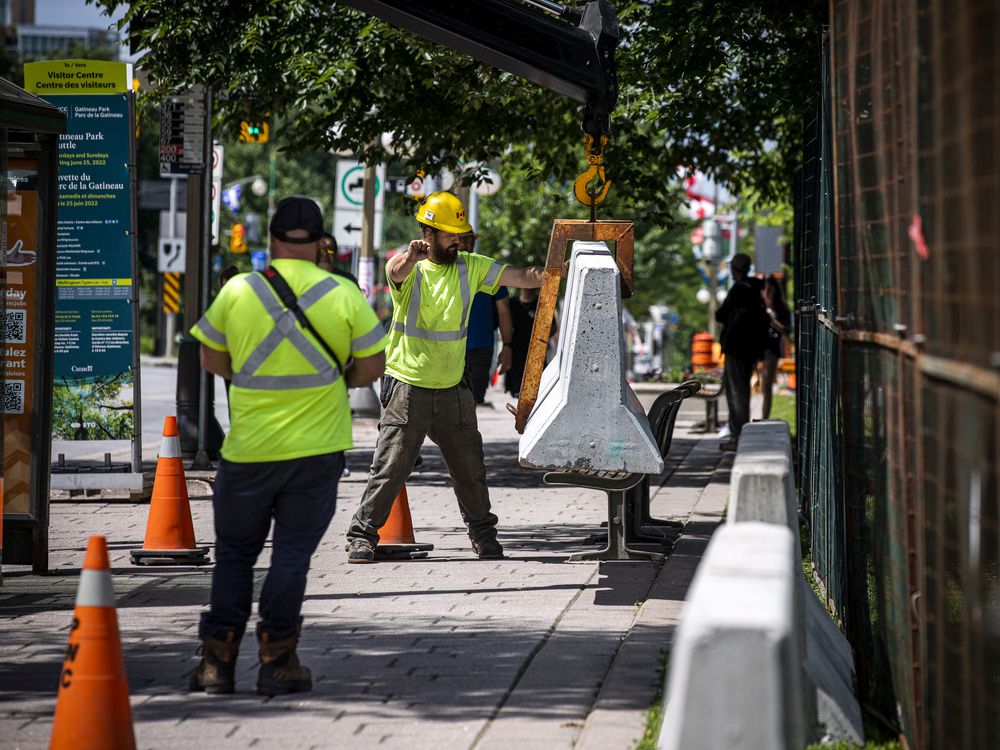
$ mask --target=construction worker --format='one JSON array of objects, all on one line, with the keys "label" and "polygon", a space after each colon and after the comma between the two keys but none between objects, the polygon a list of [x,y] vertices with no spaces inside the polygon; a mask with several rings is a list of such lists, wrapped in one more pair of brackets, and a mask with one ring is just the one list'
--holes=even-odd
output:
[{"label": "construction worker", "polygon": [[423,238],[411,241],[406,252],[391,258],[385,266],[394,309],[380,398],[383,405],[369,482],[348,530],[348,560],[352,563],[374,562],[379,530],[387,520],[395,498],[412,469],[426,435],[439,445],[452,478],[455,494],[476,555],[484,559],[502,558],[504,552],[496,537],[497,516],[492,513],[486,479],[482,439],[477,426],[476,410],[465,369],[466,336],[472,298],[478,292],[495,293],[501,285],[536,288],[542,285],[543,267],[516,268],[480,255],[462,252],[460,235],[472,231],[460,200],[449,192],[435,192],[423,200],[416,214]]},{"label": "construction worker", "polygon": [[260,659],[257,693],[271,695],[311,690],[311,675],[295,654],[301,626],[300,612],[311,557],[332,518],[346,450],[353,446],[347,388],[367,386],[383,373],[386,338],[383,327],[356,285],[317,268],[318,243],[323,233],[322,214],[313,200],[296,195],[279,202],[270,224],[271,267],[262,273],[239,274],[226,284],[191,333],[201,342],[201,363],[205,370],[231,379],[231,429],[224,442],[213,494],[216,537],[216,563],[213,571],[210,609],[201,616],[199,635],[203,643],[203,660],[191,677],[190,690],[214,693],[233,693],[235,661],[252,606],[253,568],[274,520],[272,560],[261,590],[257,631]]}]

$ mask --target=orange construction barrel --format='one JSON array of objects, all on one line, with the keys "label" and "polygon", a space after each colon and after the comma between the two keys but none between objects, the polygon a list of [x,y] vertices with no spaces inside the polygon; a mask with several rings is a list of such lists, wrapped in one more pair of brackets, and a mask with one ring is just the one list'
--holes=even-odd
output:
[{"label": "orange construction barrel", "polygon": [[711,368],[713,365],[713,348],[714,338],[710,333],[703,332],[694,334],[692,342],[692,354],[691,361],[693,370],[697,371]]}]

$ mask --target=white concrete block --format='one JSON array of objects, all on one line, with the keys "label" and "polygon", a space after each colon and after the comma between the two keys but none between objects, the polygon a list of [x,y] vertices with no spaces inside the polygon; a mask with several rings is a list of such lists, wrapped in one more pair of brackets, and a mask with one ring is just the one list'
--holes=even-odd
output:
[{"label": "white concrete block", "polygon": [[861,709],[853,691],[854,663],[850,645],[809,586],[808,582],[802,576],[801,581],[805,613],[806,655],[804,666],[806,682],[815,689],[816,722],[818,726],[818,735],[815,739],[845,740],[861,746],[865,743]]},{"label": "white concrete block", "polygon": [[794,566],[793,534],[785,527],[751,522],[720,528],[712,539],[689,590],[670,660],[664,723],[659,740],[660,750],[731,750],[759,750],[800,749],[804,744],[801,670],[796,630],[793,625],[795,591],[798,579]]},{"label": "white concrete block", "polygon": [[740,436],[739,448],[732,467],[728,522],[757,521],[786,525],[799,539],[799,527],[789,429],[787,422],[780,420],[769,420],[746,424]]},{"label": "white concrete block", "polygon": [[663,472],[663,462],[643,409],[625,379],[625,355],[619,270],[604,242],[577,242],[573,244],[562,326],[556,356],[543,371],[538,398],[519,443],[519,460],[523,466],[547,469],[568,469],[659,474]]},{"label": "white concrete block", "polygon": [[[804,576],[796,572],[794,627],[800,643],[804,690],[802,707],[810,740],[828,739],[847,740],[861,745],[864,741],[860,707],[853,693],[854,662],[850,645],[814,594]],[[801,569],[797,496],[795,491],[790,436],[787,423],[778,419],[747,424],[741,434],[739,449],[732,469],[728,520],[729,524],[760,521],[787,528],[794,534],[796,571]]]}]

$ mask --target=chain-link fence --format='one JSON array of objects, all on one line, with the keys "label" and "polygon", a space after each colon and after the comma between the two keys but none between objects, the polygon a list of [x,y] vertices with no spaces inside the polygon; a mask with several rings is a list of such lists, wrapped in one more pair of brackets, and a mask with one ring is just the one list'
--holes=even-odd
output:
[{"label": "chain-link fence", "polygon": [[1000,5],[993,0],[833,0],[826,55],[823,105],[812,120],[796,196],[800,489],[811,524],[812,557],[832,608],[840,617],[855,648],[860,696],[870,713],[900,727],[913,747],[996,748],[1000,746],[1000,503],[997,472],[1000,429]]}]

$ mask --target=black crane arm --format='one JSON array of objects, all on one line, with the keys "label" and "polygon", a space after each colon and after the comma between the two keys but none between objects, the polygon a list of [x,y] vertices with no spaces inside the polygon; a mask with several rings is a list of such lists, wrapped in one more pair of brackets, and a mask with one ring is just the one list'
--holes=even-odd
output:
[{"label": "black crane arm", "polygon": [[344,0],[348,5],[492,66],[511,72],[543,87],[585,104],[582,129],[597,142],[610,133],[610,113],[617,100],[615,53],[618,41],[617,17],[610,0],[587,0],[568,7],[546,0],[535,4],[565,9],[560,18],[533,10],[512,0]]}]

